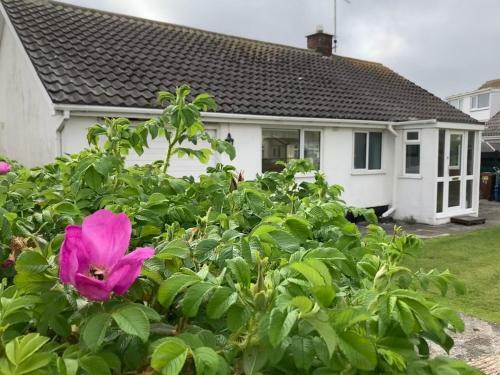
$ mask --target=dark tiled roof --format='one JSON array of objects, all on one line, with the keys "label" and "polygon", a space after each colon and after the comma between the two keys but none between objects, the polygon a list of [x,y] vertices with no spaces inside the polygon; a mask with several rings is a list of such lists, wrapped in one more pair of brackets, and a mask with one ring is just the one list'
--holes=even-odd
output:
[{"label": "dark tiled roof", "polygon": [[414,119],[433,119],[452,122],[476,123],[473,119],[380,64],[338,56],[324,57],[313,51],[240,38],[169,24],[82,8],[45,0],[1,0],[38,73],[54,103],[111,106],[154,107],[156,94],[161,90],[174,90],[176,86],[185,83],[189,84],[195,93],[210,92],[215,96],[220,112],[227,113],[326,118],[395,121]]},{"label": "dark tiled roof", "polygon": [[490,80],[486,82],[479,87],[479,90],[489,88],[500,88],[500,79],[493,79],[495,80]]},{"label": "dark tiled roof", "polygon": [[483,133],[483,136],[500,136],[500,112],[497,113],[497,114],[493,116],[490,120],[485,123],[485,129]]}]

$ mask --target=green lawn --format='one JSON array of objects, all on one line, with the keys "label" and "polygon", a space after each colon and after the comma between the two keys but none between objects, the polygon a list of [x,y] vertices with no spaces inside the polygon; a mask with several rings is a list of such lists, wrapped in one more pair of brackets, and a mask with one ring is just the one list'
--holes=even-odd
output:
[{"label": "green lawn", "polygon": [[442,238],[425,240],[423,250],[413,259],[407,260],[407,265],[414,269],[421,269],[428,270],[434,268],[441,270],[448,269],[466,283],[467,294],[463,296],[456,296],[453,291],[443,300],[452,307],[456,309],[485,320],[500,323],[500,227],[498,227]]}]

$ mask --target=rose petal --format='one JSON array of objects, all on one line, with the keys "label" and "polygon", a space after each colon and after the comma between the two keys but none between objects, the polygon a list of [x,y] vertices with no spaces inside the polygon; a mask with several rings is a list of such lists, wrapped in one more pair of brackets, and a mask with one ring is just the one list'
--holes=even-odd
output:
[{"label": "rose petal", "polygon": [[110,272],[106,280],[107,288],[112,289],[116,294],[121,295],[127,291],[140,274],[144,261],[154,256],[155,252],[154,248],[145,247],[147,248],[138,248],[121,259]]},{"label": "rose petal", "polygon": [[82,236],[82,230],[80,226],[70,225],[65,228],[65,238],[61,248],[59,256],[60,274],[61,280],[65,283],[73,284],[74,286],[76,273],[83,273],[87,271],[89,266],[89,255],[83,243]]},{"label": "rose petal", "polygon": [[0,161],[0,175],[5,174],[7,174],[11,169],[11,168],[10,164],[6,162]]},{"label": "rose petal", "polygon": [[76,274],[75,279],[75,286],[79,293],[90,300],[101,301],[105,301],[109,299],[111,292],[106,286],[106,284],[104,281],[89,277],[85,275],[81,274]]},{"label": "rose petal", "polygon": [[109,270],[122,258],[128,249],[131,233],[131,223],[127,216],[123,213],[115,214],[108,210],[102,209],[85,218],[82,225],[82,233],[83,241],[90,254],[90,264],[96,266]]}]

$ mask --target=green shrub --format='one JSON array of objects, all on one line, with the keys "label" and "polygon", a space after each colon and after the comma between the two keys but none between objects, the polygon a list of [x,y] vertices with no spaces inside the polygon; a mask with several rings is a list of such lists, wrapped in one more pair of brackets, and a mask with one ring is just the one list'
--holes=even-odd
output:
[{"label": "green shrub", "polygon": [[[11,172],[0,177],[0,239],[3,280],[0,291],[0,373],[5,374],[193,374],[470,374],[477,373],[460,362],[445,358],[429,359],[429,340],[449,351],[453,345],[449,330],[464,330],[458,314],[424,297],[420,290],[436,284],[444,293],[450,285],[461,291],[462,287],[448,272],[415,273],[400,265],[401,259],[421,246],[418,238],[400,233],[389,237],[377,224],[373,211],[347,207],[340,199],[342,188],[328,185],[322,173],[317,173],[313,182],[296,183],[295,173],[311,170],[308,161],[293,161],[280,172],[265,173],[253,181],[241,181],[233,167],[218,164],[197,180],[190,177],[176,178],[167,175],[172,155],[191,156],[205,163],[213,151],[235,155],[229,143],[209,138],[200,119],[200,112],[215,108],[211,97],[203,94],[190,103],[185,85],[174,94],[162,93],[159,100],[167,105],[162,116],[133,128],[127,119],[108,119],[89,128],[88,137],[90,148],[75,155],[60,157],[52,164],[30,170],[14,164]],[[87,301],[72,287],[60,282],[58,255],[67,225],[78,224],[87,216],[103,208],[127,214],[132,223],[131,248],[149,246],[156,248],[156,255],[144,264],[141,275],[123,297],[115,295],[106,302]],[[165,160],[142,167],[125,167],[124,156],[131,150],[141,154],[151,138],[166,137]],[[366,236],[345,218],[349,211],[370,221]],[[187,146],[200,140],[208,141],[212,149],[194,150]]]}]

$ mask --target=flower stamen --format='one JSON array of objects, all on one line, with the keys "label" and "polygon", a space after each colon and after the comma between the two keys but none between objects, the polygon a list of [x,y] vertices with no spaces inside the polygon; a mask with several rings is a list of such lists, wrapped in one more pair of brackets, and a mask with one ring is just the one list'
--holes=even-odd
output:
[{"label": "flower stamen", "polygon": [[104,280],[105,276],[105,270],[102,269],[95,266],[91,266],[89,271],[90,275],[91,276],[96,279],[101,281]]}]

